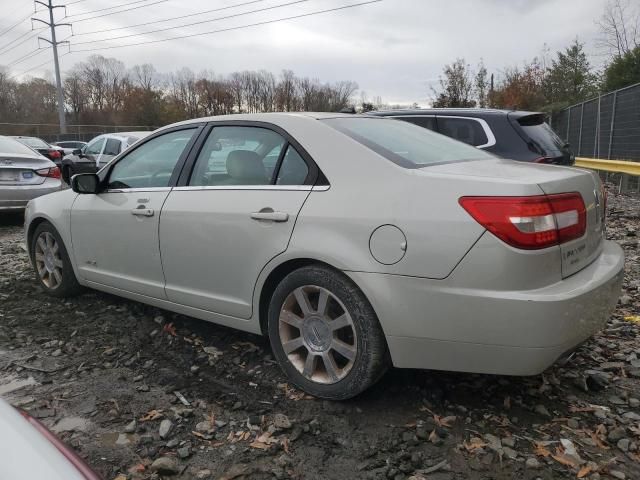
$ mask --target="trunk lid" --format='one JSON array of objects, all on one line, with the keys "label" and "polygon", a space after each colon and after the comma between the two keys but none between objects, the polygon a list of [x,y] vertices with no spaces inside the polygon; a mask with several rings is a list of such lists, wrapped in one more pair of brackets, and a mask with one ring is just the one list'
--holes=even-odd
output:
[{"label": "trunk lid", "polygon": [[[549,165],[543,165],[497,159],[461,162],[430,166],[422,169],[426,172],[479,177],[495,179],[498,189],[500,183],[518,183],[531,188],[533,183],[546,195],[576,192],[580,193],[585,205],[587,221],[585,236],[560,245],[562,262],[561,269],[563,279],[585,268],[600,254],[604,238],[604,219],[605,209],[602,186],[597,173],[577,168]],[[500,195],[500,191],[496,190],[494,195]]]},{"label": "trunk lid", "polygon": [[55,166],[53,162],[43,157],[39,158],[32,156],[18,154],[4,155],[0,154],[0,186],[19,186],[38,185],[44,183],[46,177],[39,176],[35,171],[40,169],[51,168]]}]

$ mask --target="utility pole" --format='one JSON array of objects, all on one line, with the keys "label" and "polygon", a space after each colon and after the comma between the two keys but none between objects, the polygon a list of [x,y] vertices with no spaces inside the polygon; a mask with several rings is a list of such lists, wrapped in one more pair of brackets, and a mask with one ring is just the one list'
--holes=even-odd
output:
[{"label": "utility pole", "polygon": [[37,38],[46,42],[52,46],[56,81],[57,101],[58,112],[60,131],[63,134],[67,133],[66,124],[64,104],[64,96],[61,79],[58,53],[57,46],[61,44],[70,43],[67,41],[57,41],[55,28],[58,26],[67,26],[71,27],[71,23],[64,23],[56,24],[54,21],[54,8],[67,8],[63,5],[53,5],[52,0],[50,0],[46,3],[39,0],[35,0],[35,3],[42,5],[49,10],[49,22],[36,18],[32,18],[32,21],[41,22],[50,27],[51,36],[51,40],[41,37]]}]

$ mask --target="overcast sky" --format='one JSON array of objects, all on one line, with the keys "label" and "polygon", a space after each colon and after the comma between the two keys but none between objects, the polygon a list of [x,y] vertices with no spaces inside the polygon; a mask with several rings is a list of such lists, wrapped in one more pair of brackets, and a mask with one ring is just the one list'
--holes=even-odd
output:
[{"label": "overcast sky", "polygon": [[[245,69],[264,69],[277,73],[284,69],[291,69],[301,76],[316,77],[324,81],[355,80],[370,99],[379,95],[387,103],[426,103],[431,95],[429,85],[435,85],[444,64],[462,57],[474,67],[482,57],[489,71],[499,76],[504,66],[517,65],[541,53],[545,44],[554,52],[565,47],[577,37],[587,43],[587,51],[594,53],[598,29],[595,22],[603,12],[606,0],[384,0],[380,2],[349,9],[243,29],[159,43],[97,51],[72,53],[60,58],[63,71],[92,53],[119,58],[129,67],[137,63],[152,63],[162,73],[188,66],[195,71],[206,69],[222,74]],[[131,26],[243,3],[248,0],[69,0],[68,18],[60,21],[72,22],[75,36],[71,38],[72,50],[122,45],[239,26],[358,3],[366,0],[309,0],[267,11],[140,36],[84,45],[79,43],[156,30],[289,3],[294,0],[262,0],[244,6],[141,27]],[[28,0],[0,0],[0,33],[27,14],[32,3]],[[0,56],[0,65],[5,65],[37,48],[35,38]],[[157,2],[147,7],[84,21],[86,17],[119,11],[115,9],[85,15],[81,13],[126,4],[122,9]],[[12,73],[19,73],[46,61],[50,51],[28,59],[12,68]],[[0,48],[29,29],[27,21],[0,38]],[[32,71],[28,75],[51,75],[52,66],[47,65]],[[70,30],[60,26],[58,36],[64,39]],[[120,30],[98,33],[92,31],[126,27]],[[601,62],[595,54],[591,59],[596,65]],[[61,19],[65,14],[61,8],[56,17]]]}]

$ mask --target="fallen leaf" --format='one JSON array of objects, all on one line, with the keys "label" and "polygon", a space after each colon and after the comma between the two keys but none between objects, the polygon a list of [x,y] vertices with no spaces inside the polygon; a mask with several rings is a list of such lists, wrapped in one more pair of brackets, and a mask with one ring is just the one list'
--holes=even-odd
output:
[{"label": "fallen leaf", "polygon": [[583,467],[578,471],[577,478],[583,478],[591,473],[593,470],[591,466],[588,465]]},{"label": "fallen leaf", "polygon": [[268,444],[256,441],[253,442],[248,445],[253,448],[265,450],[267,450],[271,447]]},{"label": "fallen leaf", "polygon": [[543,444],[535,442],[535,446],[534,451],[535,455],[545,457],[545,458],[551,455],[551,453]]},{"label": "fallen leaf", "polygon": [[165,324],[162,328],[163,332],[167,333],[175,337],[177,336],[177,334],[175,326],[174,327],[173,323],[167,323],[169,324]]},{"label": "fallen leaf", "polygon": [[628,316],[624,316],[624,320],[633,323],[640,323],[640,315],[632,315]]},{"label": "fallen leaf", "polygon": [[163,417],[163,412],[164,411],[160,410],[153,409],[138,420],[144,422],[148,421],[152,421]]},{"label": "fallen leaf", "polygon": [[463,442],[463,446],[467,451],[471,453],[488,446],[488,443],[484,442],[481,438],[477,437],[472,437],[469,442]]}]

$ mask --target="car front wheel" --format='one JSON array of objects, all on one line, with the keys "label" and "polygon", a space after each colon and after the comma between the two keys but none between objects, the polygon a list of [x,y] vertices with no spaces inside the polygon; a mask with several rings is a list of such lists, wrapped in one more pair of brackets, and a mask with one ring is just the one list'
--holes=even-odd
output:
[{"label": "car front wheel", "polygon": [[389,366],[385,338],[373,309],[364,295],[350,279],[343,274],[323,266],[308,266],[295,271],[286,276],[275,290],[269,307],[268,330],[274,355],[293,384],[317,397],[335,400],[347,399],[357,395],[375,383]]},{"label": "car front wheel", "polygon": [[30,248],[30,253],[38,281],[47,294],[56,297],[67,297],[74,296],[82,292],[82,288],[78,283],[66,249],[61,238],[53,225],[45,221],[37,226],[33,235]]}]

